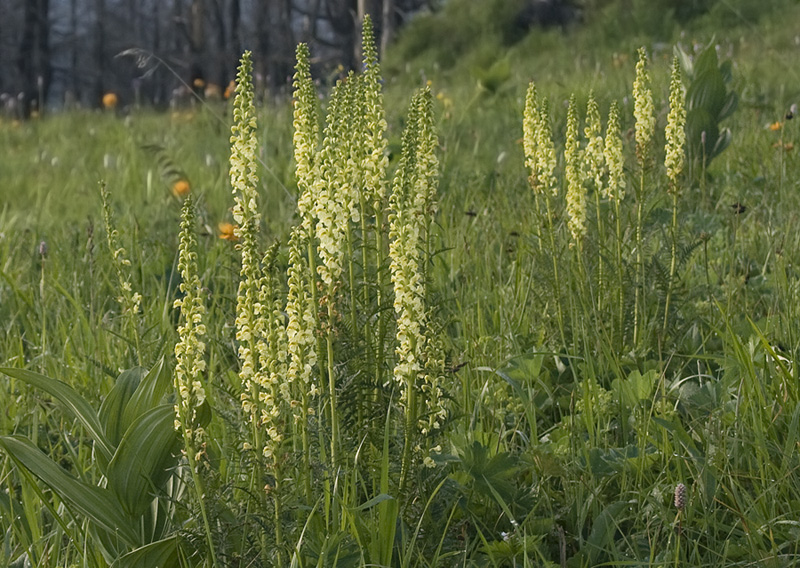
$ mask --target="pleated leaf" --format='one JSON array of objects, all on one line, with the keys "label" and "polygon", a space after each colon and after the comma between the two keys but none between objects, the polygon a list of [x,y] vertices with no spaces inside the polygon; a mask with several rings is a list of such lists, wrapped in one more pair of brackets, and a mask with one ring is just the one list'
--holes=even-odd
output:
[{"label": "pleated leaf", "polygon": [[177,449],[178,437],[174,429],[174,406],[165,404],[151,409],[140,416],[132,423],[122,438],[114,456],[109,465],[107,475],[109,488],[115,493],[126,512],[134,516],[142,515],[152,502],[155,492],[163,487],[177,462],[177,458],[174,454]]},{"label": "pleated leaf", "polygon": [[123,513],[113,492],[107,489],[86,484],[70,475],[27,439],[19,436],[1,436],[0,446],[14,461],[19,466],[29,471],[47,485],[64,501],[109,533],[117,536],[133,547],[137,544],[138,538],[130,518]]},{"label": "pleated leaf", "polygon": [[87,401],[79,395],[72,387],[61,381],[28,370],[9,368],[0,368],[0,372],[29,384],[46,392],[60,402],[81,422],[95,443],[95,447],[106,463],[113,457],[112,447],[109,443],[97,414]]}]

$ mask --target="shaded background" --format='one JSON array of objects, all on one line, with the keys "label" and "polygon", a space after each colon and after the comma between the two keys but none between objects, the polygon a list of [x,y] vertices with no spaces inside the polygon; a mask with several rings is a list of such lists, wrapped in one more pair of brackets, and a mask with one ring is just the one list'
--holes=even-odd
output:
[{"label": "shaded background", "polygon": [[277,93],[285,89],[293,72],[295,45],[302,41],[311,44],[316,69],[352,68],[359,59],[360,30],[357,24],[366,13],[372,15],[380,47],[384,50],[398,26],[421,10],[437,10],[444,0],[1,0],[0,5],[0,91],[6,111],[25,116],[42,107],[98,106],[106,92],[114,92],[122,104],[150,104],[161,107],[191,96],[188,86],[202,95],[221,96],[234,75],[240,54],[246,49],[253,50],[257,85],[264,92]]}]

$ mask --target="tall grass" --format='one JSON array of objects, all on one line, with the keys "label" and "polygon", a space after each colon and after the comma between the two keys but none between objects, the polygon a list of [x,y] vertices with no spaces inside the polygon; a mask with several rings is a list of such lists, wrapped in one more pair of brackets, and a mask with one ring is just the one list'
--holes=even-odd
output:
[{"label": "tall grass", "polygon": [[[133,115],[127,127],[111,116],[92,116],[91,127],[69,125],[76,135],[101,140],[76,158],[62,131],[68,116],[0,129],[23,173],[29,158],[40,169],[27,174],[37,212],[16,206],[23,196],[10,196],[0,214],[0,355],[5,376],[0,444],[5,497],[0,497],[4,564],[47,566],[239,566],[530,566],[795,564],[797,507],[798,343],[794,181],[796,120],[786,118],[791,101],[753,95],[778,87],[749,85],[746,74],[734,75],[743,103],[729,121],[735,140],[700,176],[679,171],[680,83],[666,56],[650,52],[653,133],[650,163],[643,162],[632,99],[633,59],[616,70],[610,60],[589,88],[575,88],[582,66],[555,88],[544,69],[525,100],[522,71],[494,92],[462,82],[425,86],[401,105],[399,90],[384,90],[367,25],[364,72],[346,77],[320,101],[304,47],[299,48],[293,106],[263,107],[250,94],[244,64],[233,118],[237,149],[228,169],[226,129],[202,109],[187,110],[168,131],[159,129],[157,116]],[[82,197],[80,207],[53,191],[51,176]],[[191,183],[190,198],[172,195],[175,170]],[[64,167],[82,167],[85,190],[76,190]],[[743,71],[750,63],[744,48],[733,55]],[[126,127],[134,131],[147,150],[127,142]],[[99,176],[106,178],[106,197],[96,190]]]}]

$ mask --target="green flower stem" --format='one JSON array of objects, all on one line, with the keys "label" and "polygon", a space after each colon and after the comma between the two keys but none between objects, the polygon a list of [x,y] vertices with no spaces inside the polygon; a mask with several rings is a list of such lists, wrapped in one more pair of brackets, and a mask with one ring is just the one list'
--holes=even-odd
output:
[{"label": "green flower stem", "polygon": [[545,201],[546,205],[548,225],[548,229],[551,251],[551,256],[553,264],[554,278],[554,292],[556,301],[557,315],[557,322],[561,339],[562,345],[567,350],[566,338],[563,321],[563,312],[561,304],[561,283],[559,278],[558,265],[558,257],[556,253],[555,234],[551,204],[549,195],[546,195]]},{"label": "green flower stem", "polygon": [[378,308],[378,333],[377,354],[375,363],[376,385],[383,385],[383,373],[385,357],[386,318],[383,314],[383,309],[384,273],[383,267],[385,262],[383,238],[383,211],[376,209],[375,213],[376,217],[376,276],[377,280],[376,301]]},{"label": "green flower stem", "polygon": [[201,512],[206,540],[211,560],[210,566],[218,568],[217,556],[215,552],[214,544],[207,512],[205,505],[205,494],[202,480],[197,469],[197,464],[194,453],[193,445],[188,436],[187,429],[182,427],[184,446],[199,507]]},{"label": "green flower stem", "polygon": [[[604,292],[606,289],[604,281],[605,276],[604,272],[603,257],[600,250],[598,250],[598,264],[597,281],[598,285],[597,292],[597,309],[601,314],[605,306],[604,298]],[[601,247],[605,244],[605,232],[600,209],[600,198],[599,191],[595,190],[595,200],[598,243],[598,249]]]},{"label": "green flower stem", "polygon": [[619,344],[619,351],[621,354],[624,344],[624,288],[622,250],[622,236],[620,216],[620,199],[616,197],[615,203],[616,247],[616,256],[618,280],[618,330],[620,343]]},{"label": "green flower stem", "polygon": [[399,488],[399,493],[402,497],[405,494],[408,478],[411,467],[412,455],[413,446],[415,442],[415,432],[417,421],[417,397],[416,388],[411,377],[408,376],[405,387],[407,395],[407,407],[405,416],[404,435],[404,446],[401,464],[401,470]]},{"label": "green flower stem", "polygon": [[677,223],[678,191],[673,191],[672,217],[671,232],[671,259],[669,276],[665,301],[664,316],[662,332],[666,332],[671,297],[676,269],[677,243],[677,238],[678,228]]},{"label": "green flower stem", "polygon": [[337,400],[336,385],[334,367],[333,342],[333,334],[332,323],[334,318],[333,295],[334,291],[332,286],[328,288],[328,301],[327,305],[328,323],[328,328],[326,336],[327,358],[327,366],[329,389],[330,403],[331,437],[330,445],[332,473],[335,475],[340,464],[339,457],[339,428],[337,406]]},{"label": "green flower stem", "polygon": [[636,190],[637,198],[636,225],[635,239],[636,245],[636,279],[634,295],[634,311],[633,340],[634,346],[637,346],[640,338],[640,327],[642,324],[642,296],[645,283],[644,265],[642,252],[643,238],[642,234],[643,228],[644,192],[645,175],[644,170],[644,161],[641,165],[640,182]]}]

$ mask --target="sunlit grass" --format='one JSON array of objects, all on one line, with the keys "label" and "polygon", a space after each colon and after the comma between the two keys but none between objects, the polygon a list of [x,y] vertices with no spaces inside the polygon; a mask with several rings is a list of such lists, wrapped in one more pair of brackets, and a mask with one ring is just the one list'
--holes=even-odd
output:
[{"label": "sunlit grass", "polygon": [[[391,314],[391,302],[362,313],[328,311],[315,339],[342,359],[321,361],[326,373],[344,380],[337,402],[338,439],[330,440],[331,404],[307,401],[319,417],[303,442],[303,425],[286,423],[291,443],[277,469],[260,459],[241,407],[234,323],[240,265],[228,178],[229,109],[196,107],[169,113],[135,110],[122,117],[109,112],[58,115],[21,124],[0,122],[0,305],[0,366],[34,371],[66,381],[96,409],[111,391],[119,372],[140,362],[149,369],[177,343],[178,245],[181,199],[174,174],[179,171],[196,203],[199,292],[206,303],[208,402],[215,411],[205,452],[204,495],[182,496],[171,510],[176,529],[200,552],[210,539],[225,566],[242,561],[358,566],[373,558],[388,566],[559,566],[563,556],[569,565],[725,566],[758,563],[787,567],[797,562],[798,465],[800,306],[797,172],[800,117],[789,118],[797,75],[789,53],[796,31],[779,19],[717,35],[724,58],[731,57],[740,106],[728,122],[735,140],[710,166],[707,177],[685,178],[674,229],[671,198],[655,173],[649,190],[656,195],[644,212],[645,259],[658,258],[675,283],[658,290],[655,264],[645,275],[650,300],[671,293],[670,305],[643,302],[641,313],[654,324],[645,334],[598,316],[594,303],[602,291],[611,306],[619,295],[632,310],[637,264],[621,275],[610,222],[603,243],[594,232],[599,215],[614,219],[614,204],[589,197],[584,253],[587,265],[602,256],[606,290],[591,291],[566,233],[563,203],[554,201],[556,247],[543,242],[547,219],[537,210],[523,162],[522,113],[529,79],[550,102],[555,143],[563,148],[569,93],[584,110],[592,88],[604,123],[612,100],[620,100],[629,189],[623,208],[623,255],[634,255],[636,171],[631,90],[638,44],[588,46],[589,39],[546,31],[511,48],[508,75],[500,68],[477,70],[482,57],[439,74],[428,66],[439,137],[439,209],[426,247],[432,317],[445,330],[447,418],[432,467],[412,467],[401,483],[404,440],[400,392],[379,383],[360,383],[365,375],[389,377],[394,348],[391,324],[378,338],[379,321]],[[41,566],[103,566],[85,524],[2,453],[3,480],[11,490],[0,506],[9,563],[27,554]],[[0,433],[25,435],[67,470],[94,485],[103,485],[85,428],[43,392],[6,376],[1,396]],[[289,265],[288,232],[299,221],[292,154],[292,106],[281,101],[258,104],[258,205],[264,220],[263,243],[284,239],[274,262],[284,276]],[[129,256],[131,289],[143,294],[136,324],[139,348],[118,304],[119,280],[107,248],[98,181],[106,182],[120,242]],[[421,75],[412,68],[386,80],[390,173],[399,165],[406,101]],[[672,48],[650,50],[659,147],[663,149]],[[670,267],[674,232],[687,253],[673,273]],[[386,340],[385,369],[364,354]],[[672,500],[679,482],[687,487],[687,506],[679,511]],[[708,42],[712,34],[699,27],[687,41]],[[353,275],[370,266],[355,249]],[[564,294],[553,293],[554,259]],[[375,343],[353,341],[368,328]],[[565,332],[556,321],[560,301]],[[336,294],[320,286],[313,294]],[[271,500],[278,487],[280,508]]]}]

